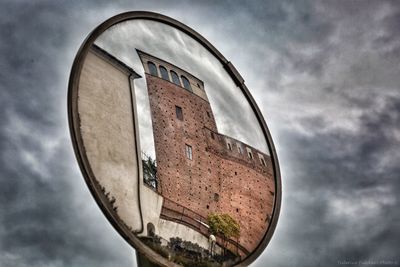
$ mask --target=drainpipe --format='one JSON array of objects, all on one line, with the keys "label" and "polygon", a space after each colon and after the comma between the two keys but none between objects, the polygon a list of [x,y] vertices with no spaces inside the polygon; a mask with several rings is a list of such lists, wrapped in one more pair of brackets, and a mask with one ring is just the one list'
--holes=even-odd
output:
[{"label": "drainpipe", "polygon": [[133,80],[140,77],[139,75],[135,75],[131,73],[128,78],[129,80],[130,94],[132,113],[133,131],[135,136],[134,141],[135,139],[136,154],[138,171],[137,176],[137,198],[139,209],[139,213],[141,224],[141,226],[139,230],[132,231],[136,234],[139,234],[143,232],[144,228],[144,223],[143,221],[142,210],[140,192],[141,183],[140,178],[140,174],[142,171],[141,165],[142,166],[140,149],[138,145],[139,135],[137,129],[138,125],[137,124],[137,114],[136,103],[134,93],[134,87]]}]

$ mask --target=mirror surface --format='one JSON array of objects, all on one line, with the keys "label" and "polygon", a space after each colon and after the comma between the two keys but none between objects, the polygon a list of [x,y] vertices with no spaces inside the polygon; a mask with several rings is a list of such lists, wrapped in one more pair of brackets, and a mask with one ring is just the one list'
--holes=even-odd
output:
[{"label": "mirror surface", "polygon": [[254,111],[241,88],[233,79],[219,59],[194,38],[177,28],[158,21],[143,19],[135,19],[121,22],[107,29],[91,44],[83,61],[78,81],[76,102],[79,121],[79,137],[82,143],[78,150],[87,161],[88,183],[96,199],[117,230],[128,229],[129,233],[123,235],[140,253],[149,248],[155,253],[145,255],[156,261],[155,257],[164,257],[168,262],[193,266],[205,263],[209,266],[234,265],[248,258],[254,251],[263,249],[262,242],[265,238],[273,215],[276,192],[276,179],[270,146]]}]

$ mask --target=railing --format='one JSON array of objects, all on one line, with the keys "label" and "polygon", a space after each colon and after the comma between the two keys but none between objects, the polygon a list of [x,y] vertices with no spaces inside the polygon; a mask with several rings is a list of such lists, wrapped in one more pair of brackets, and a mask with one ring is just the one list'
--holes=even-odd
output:
[{"label": "railing", "polygon": [[161,212],[161,217],[165,217],[169,220],[177,222],[185,225],[199,232],[208,237],[209,229],[207,225],[207,219],[203,217],[199,214],[165,197],[164,200]]},{"label": "railing", "polygon": [[[179,223],[184,225],[202,234],[208,238],[210,233],[209,231],[209,227],[207,224],[207,219],[195,212],[169,199],[164,198],[164,200],[161,212],[160,218]],[[232,239],[228,239],[224,240],[221,236],[217,236],[217,240],[216,241],[219,246],[224,247],[228,249],[233,252],[235,252],[240,255],[248,255],[249,251],[236,241]]]}]

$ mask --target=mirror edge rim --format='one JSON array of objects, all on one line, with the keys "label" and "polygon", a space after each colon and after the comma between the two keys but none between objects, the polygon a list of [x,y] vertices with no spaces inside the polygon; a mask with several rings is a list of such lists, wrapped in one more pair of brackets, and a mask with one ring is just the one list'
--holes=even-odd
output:
[{"label": "mirror edge rim", "polygon": [[235,266],[247,266],[258,258],[270,242],[275,231],[280,213],[282,196],[282,189],[280,169],[276,151],[271,135],[261,112],[239,73],[231,62],[226,59],[209,41],[193,29],[182,23],[168,16],[153,12],[147,11],[128,11],[116,15],[109,18],[100,24],[88,34],[78,50],[72,65],[68,85],[67,105],[68,113],[68,121],[71,139],[75,155],[82,174],[87,185],[93,197],[103,213],[116,231],[131,245],[133,249],[136,249],[151,261],[162,266],[179,266],[159,255],[145,245],[122,224],[112,211],[112,207],[108,203],[108,201],[100,191],[101,189],[95,182],[96,180],[86,156],[86,151],[84,146],[80,129],[80,123],[78,111],[78,88],[81,71],[87,54],[91,46],[98,37],[109,28],[123,21],[141,19],[156,21],[169,25],[183,32],[193,38],[197,41],[219,60],[235,83],[241,90],[249,103],[255,115],[268,144],[271,155],[271,159],[274,173],[275,187],[274,208],[271,217],[270,223],[264,235],[258,245],[251,253]]}]

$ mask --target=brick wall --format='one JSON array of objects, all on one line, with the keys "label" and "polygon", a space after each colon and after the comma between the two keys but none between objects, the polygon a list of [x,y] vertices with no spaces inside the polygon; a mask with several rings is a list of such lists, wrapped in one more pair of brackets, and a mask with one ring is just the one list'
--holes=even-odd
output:
[{"label": "brick wall", "polygon": [[[272,212],[274,186],[271,162],[269,156],[237,140],[218,133],[213,113],[208,101],[185,89],[161,78],[146,74],[154,134],[159,184],[158,190],[161,195],[186,207],[205,217],[211,212],[228,213],[240,223],[241,229],[241,235],[238,242],[251,252],[260,241],[264,234],[268,225],[268,219]],[[191,145],[193,158],[187,159],[185,145]],[[181,107],[183,114],[183,120],[178,119],[176,115],[176,106]],[[252,160],[247,154],[248,149],[252,154]],[[261,163],[260,157],[263,158],[265,164]]]}]

